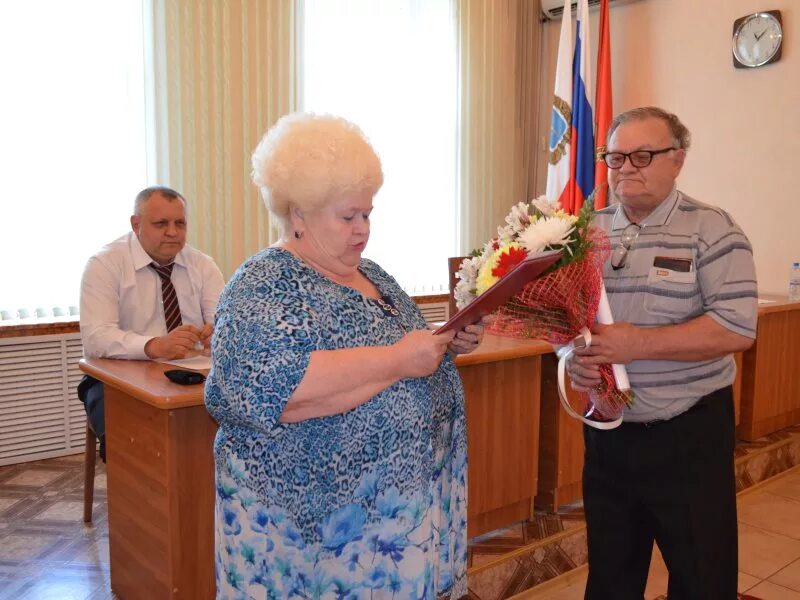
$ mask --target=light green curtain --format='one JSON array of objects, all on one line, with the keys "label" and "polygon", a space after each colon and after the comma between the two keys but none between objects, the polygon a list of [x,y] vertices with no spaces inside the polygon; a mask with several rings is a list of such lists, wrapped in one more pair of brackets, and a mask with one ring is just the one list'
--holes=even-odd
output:
[{"label": "light green curtain", "polygon": [[539,0],[456,0],[461,102],[459,108],[459,250],[462,255],[480,246],[492,237],[513,204],[537,196],[535,188],[537,161],[536,142],[538,138],[539,66],[541,32]]},{"label": "light green curtain", "polygon": [[294,0],[153,0],[148,8],[151,26],[154,73],[152,83],[152,142],[157,160],[154,169],[158,183],[172,186],[185,195],[189,204],[189,243],[212,256],[228,278],[245,258],[274,241],[277,232],[270,226],[268,214],[250,178],[250,156],[261,136],[279,117],[297,108],[296,78],[296,13]]}]

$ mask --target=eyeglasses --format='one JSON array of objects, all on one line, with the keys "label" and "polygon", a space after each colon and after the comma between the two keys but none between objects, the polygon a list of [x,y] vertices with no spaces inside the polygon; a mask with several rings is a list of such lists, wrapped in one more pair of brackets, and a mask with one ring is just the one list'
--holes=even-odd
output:
[{"label": "eyeglasses", "polygon": [[606,152],[600,155],[609,169],[621,169],[626,159],[629,159],[632,166],[639,168],[643,168],[650,165],[654,156],[660,154],[666,153],[673,150],[678,150],[678,148],[670,147],[657,150],[638,150],[630,153],[614,152]]},{"label": "eyeglasses", "polygon": [[612,253],[611,258],[611,265],[614,270],[619,270],[625,266],[629,250],[637,238],[642,228],[641,226],[635,223],[631,223],[623,229],[620,238],[619,244]]}]

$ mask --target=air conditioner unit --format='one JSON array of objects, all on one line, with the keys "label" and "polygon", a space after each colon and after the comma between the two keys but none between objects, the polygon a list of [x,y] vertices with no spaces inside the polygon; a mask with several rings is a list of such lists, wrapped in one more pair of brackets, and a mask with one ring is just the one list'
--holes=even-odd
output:
[{"label": "air conditioner unit", "polygon": [[[559,19],[563,16],[564,0],[541,0],[542,16],[543,20],[550,20]],[[601,0],[588,0],[588,5],[590,10],[599,7]],[[610,5],[619,5],[629,3],[636,0],[609,0]],[[572,12],[575,13],[577,9],[577,1],[571,3]]]}]

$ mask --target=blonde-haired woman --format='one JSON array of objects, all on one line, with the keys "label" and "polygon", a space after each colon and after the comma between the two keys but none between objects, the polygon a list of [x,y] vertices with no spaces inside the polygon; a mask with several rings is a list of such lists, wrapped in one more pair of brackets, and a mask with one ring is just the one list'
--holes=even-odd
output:
[{"label": "blonde-haired woman", "polygon": [[219,302],[213,346],[213,364],[206,387],[206,404],[220,425],[215,444],[217,476],[217,598],[458,598],[466,594],[466,444],[463,393],[458,374],[447,350],[466,353],[479,345],[483,329],[475,324],[456,335],[433,336],[416,306],[387,273],[361,255],[369,238],[373,197],[384,181],[379,159],[358,127],[340,118],[294,113],[281,119],[264,137],[253,155],[253,176],[273,217],[282,225],[281,241],[248,259],[231,278]]}]

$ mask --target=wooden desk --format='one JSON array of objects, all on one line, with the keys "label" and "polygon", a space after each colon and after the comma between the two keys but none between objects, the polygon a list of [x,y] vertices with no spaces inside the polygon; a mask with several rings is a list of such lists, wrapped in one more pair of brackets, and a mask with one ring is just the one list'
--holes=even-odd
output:
[{"label": "wooden desk", "polygon": [[750,441],[800,422],[800,347],[797,340],[800,335],[800,303],[789,303],[788,298],[780,296],[765,296],[775,302],[760,306],[756,340],[753,346],[744,353],[743,366],[741,419],[737,432],[742,439]]},{"label": "wooden desk", "polygon": [[[214,598],[214,470],[212,448],[216,425],[204,408],[201,386],[176,386],[162,375],[170,366],[148,361],[92,359],[81,361],[80,369],[105,383],[109,533],[112,590],[123,600],[143,598],[154,600],[173,598],[201,600]],[[487,337],[479,349],[470,355],[457,357],[456,362],[465,386],[468,445],[468,535],[473,536],[529,517],[537,486],[537,472],[541,355],[551,349],[546,343]]]},{"label": "wooden desk", "polygon": [[215,593],[214,564],[214,471],[212,445],[217,426],[205,410],[202,385],[180,386],[169,381],[162,373],[172,366],[149,361],[90,359],[80,362],[80,369],[105,383],[105,410],[107,445],[107,483],[111,580],[111,588],[121,600],[143,599],[154,600],[171,598],[193,600],[212,599]]}]

